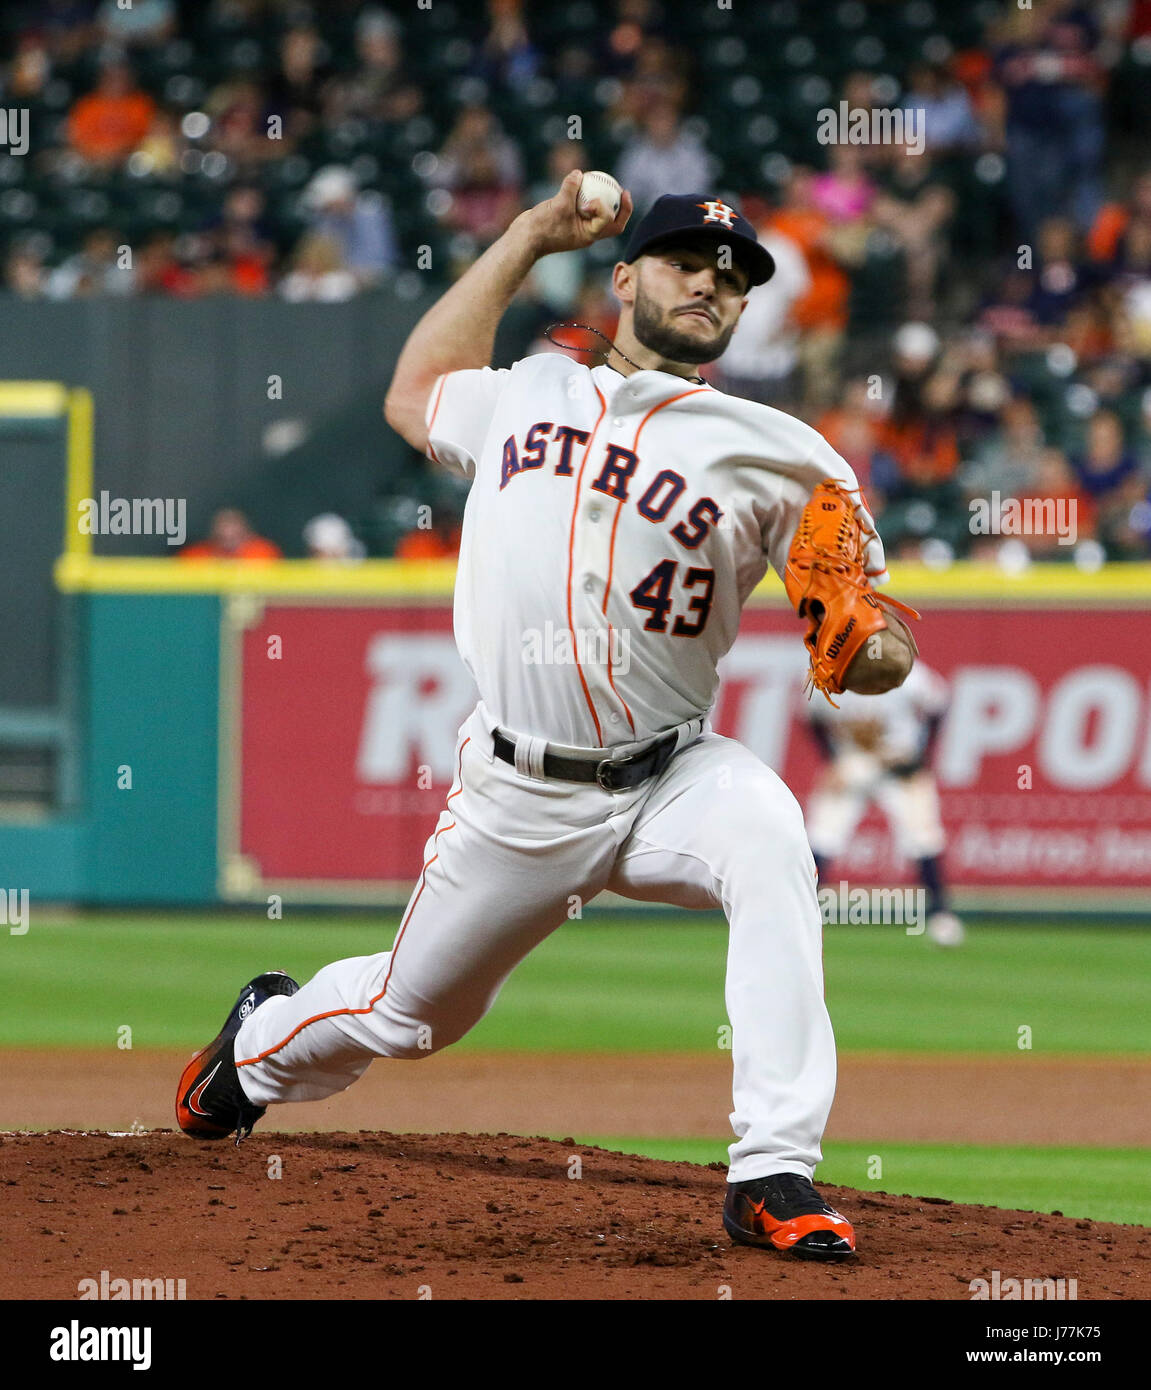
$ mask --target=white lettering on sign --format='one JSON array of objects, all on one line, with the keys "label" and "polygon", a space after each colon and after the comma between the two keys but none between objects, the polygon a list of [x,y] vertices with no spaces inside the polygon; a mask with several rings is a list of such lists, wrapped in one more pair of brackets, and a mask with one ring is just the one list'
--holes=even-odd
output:
[{"label": "white lettering on sign", "polygon": [[1037,738],[1037,759],[1045,780],[1053,786],[1078,791],[1093,790],[1112,785],[1132,771],[1143,785],[1151,785],[1151,728],[1147,734],[1147,746],[1139,753],[1139,738],[1145,711],[1144,694],[1132,672],[1116,666],[1086,665],[1067,672],[1045,692],[1030,674],[1013,666],[959,667],[951,677],[952,703],[942,731],[936,769],[942,786],[971,786],[980,782],[987,757],[1020,752]]},{"label": "white lettering on sign", "polygon": [[1145,881],[1151,870],[1151,832],[1143,830],[1130,831],[1114,826],[1077,830],[1046,827],[969,824],[959,827],[949,847],[949,861],[957,872],[983,877],[1030,878],[1045,880],[1075,879],[1087,874],[1100,879]]},{"label": "white lettering on sign", "polygon": [[[1151,787],[1151,691],[1143,691],[1131,671],[1111,665],[1087,665],[1070,670],[1046,690],[1020,666],[961,666],[950,674],[951,704],[943,724],[935,767],[941,787],[976,787],[984,777],[986,760],[1016,754],[1034,744],[1034,760],[1048,784],[1077,792],[1106,788],[1132,772],[1141,785]],[[367,700],[357,757],[357,776],[365,784],[404,782],[415,765],[427,765],[436,784],[452,782],[457,731],[477,699],[474,684],[447,633],[378,633],[366,646],[366,665],[374,683]],[[720,664],[721,682],[712,725],[742,743],[781,774],[787,762],[792,726],[802,706],[801,690],[807,665],[806,651],[788,635],[743,635]]]},{"label": "white lettering on sign", "polygon": [[1091,870],[1094,862],[1090,834],[1081,831],[1020,826],[988,826],[972,824],[962,827],[950,846],[950,860],[957,870],[1012,877],[1037,875],[1043,878],[1075,877]]},{"label": "white lettering on sign", "polygon": [[1082,667],[1061,678],[1048,695],[1047,714],[1039,744],[1039,760],[1048,779],[1055,785],[1091,790],[1111,784],[1127,771],[1134,753],[1142,695],[1133,675],[1120,667],[1099,665]]},{"label": "white lettering on sign", "polygon": [[366,783],[397,783],[408,777],[414,761],[429,765],[436,782],[450,782],[455,774],[454,753],[458,728],[474,704],[476,696],[474,684],[457,653],[450,634],[381,634],[371,639],[366,650],[366,666],[375,683],[367,701],[357,760],[357,776]]},{"label": "white lettering on sign", "polygon": [[986,755],[1006,753],[1024,746],[1035,732],[1040,708],[1040,688],[1035,679],[1021,668],[1005,667],[964,667],[955,672],[951,683],[952,697],[950,710],[943,730],[936,768],[942,784],[953,786],[974,785],[980,776]]}]

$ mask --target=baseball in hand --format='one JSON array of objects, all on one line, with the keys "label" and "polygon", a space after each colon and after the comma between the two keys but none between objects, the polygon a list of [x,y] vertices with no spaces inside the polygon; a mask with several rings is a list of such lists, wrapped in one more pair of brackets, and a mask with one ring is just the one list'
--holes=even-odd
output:
[{"label": "baseball in hand", "polygon": [[596,231],[612,222],[619,211],[622,195],[622,189],[619,183],[609,175],[601,171],[588,171],[583,174],[577,201],[577,209],[581,215],[586,215],[590,209],[593,202],[600,204],[601,214],[594,219]]}]

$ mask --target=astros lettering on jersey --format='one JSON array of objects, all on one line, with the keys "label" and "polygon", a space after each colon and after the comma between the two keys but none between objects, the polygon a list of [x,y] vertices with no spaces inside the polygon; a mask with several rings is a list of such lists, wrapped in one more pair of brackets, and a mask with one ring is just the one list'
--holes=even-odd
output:
[{"label": "astros lettering on jersey", "polygon": [[[466,369],[441,375],[431,391],[426,414],[429,456],[474,478],[465,511],[455,604],[456,640],[488,710],[506,728],[589,749],[636,741],[708,711],[717,689],[716,664],[735,641],[741,606],[771,565],[780,574],[801,512],[815,485],[829,476],[858,487],[850,466],[808,425],[779,411],[655,369],[624,376],[605,364],[590,369],[557,354],[541,352],[505,369]],[[604,653],[604,660],[542,664],[507,659],[534,634],[560,623],[572,632],[575,655]],[[870,532],[867,565],[881,583],[887,577],[879,538],[862,502],[856,510]],[[621,633],[629,639],[626,669],[619,659]]]}]

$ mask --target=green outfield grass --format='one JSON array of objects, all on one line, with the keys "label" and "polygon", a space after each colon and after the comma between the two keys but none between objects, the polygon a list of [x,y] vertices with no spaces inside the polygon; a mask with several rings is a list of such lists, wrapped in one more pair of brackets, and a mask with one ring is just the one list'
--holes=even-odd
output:
[{"label": "green outfield grass", "polygon": [[[1033,1052],[1119,1054],[1151,1051],[1151,933],[1132,927],[1038,927],[996,923],[972,927],[966,947],[949,953],[898,928],[829,927],[824,935],[827,995],[841,1051],[1016,1053],[1019,1027],[1030,1027]],[[321,915],[270,923],[255,916],[107,916],[56,923],[35,918],[26,936],[0,936],[0,1046],[107,1046],[123,1023],[131,1025],[136,1048],[201,1045],[246,979],[263,968],[284,967],[303,981],[329,960],[387,949],[396,928],[396,914],[376,919]],[[703,1051],[713,1049],[725,1019],[722,990],[727,935],[721,918],[708,914],[675,917],[601,913],[560,929],[518,968],[489,1016],[458,1047],[539,1051]]]},{"label": "green outfield grass", "polygon": [[[829,927],[824,934],[827,995],[841,1051],[1017,1055],[1018,1029],[1029,1026],[1034,1054],[1148,1054],[1151,1010],[1151,934],[1134,926],[1041,926],[985,921],[971,929],[967,945],[950,953],[894,928]],[[284,967],[303,981],[332,959],[387,950],[398,924],[398,915],[315,914],[271,923],[253,914],[175,916],[134,913],[54,922],[35,917],[26,936],[0,935],[0,1046],[114,1047],[119,1027],[132,1026],[134,1048],[195,1047],[209,1037],[245,979],[265,968]],[[458,1047],[541,1052],[712,1051],[724,1022],[723,985],[727,936],[721,916],[710,914],[652,915],[603,913],[564,927],[529,957],[513,975],[492,1013]],[[879,1139],[870,1144],[828,1142],[818,1177],[842,1185],[1114,1221],[1151,1224],[1147,1155],[1138,1150],[891,1144]],[[579,1141],[656,1157],[726,1162],[726,1141],[584,1136]],[[883,1161],[883,1177],[867,1177],[874,1154]]]},{"label": "green outfield grass", "polygon": [[[867,1144],[827,1141],[816,1180],[867,1191],[949,1198],[954,1201],[1038,1212],[1058,1212],[1069,1217],[1151,1226],[1151,1187],[1146,1150],[1073,1147],[1031,1148],[940,1144]],[[727,1162],[727,1144],[705,1139],[672,1139],[577,1135],[576,1142],[666,1160],[682,1160],[696,1163]],[[876,1155],[882,1160],[882,1178],[869,1178]],[[867,1223],[863,1213],[857,1214],[861,1227]]]}]

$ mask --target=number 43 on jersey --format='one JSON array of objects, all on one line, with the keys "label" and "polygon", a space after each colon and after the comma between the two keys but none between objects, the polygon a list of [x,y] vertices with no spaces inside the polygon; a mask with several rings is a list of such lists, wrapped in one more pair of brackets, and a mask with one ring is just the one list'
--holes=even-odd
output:
[{"label": "number 43 on jersey", "polygon": [[716,572],[709,568],[688,566],[680,582],[676,584],[679,561],[665,558],[629,593],[634,607],[648,611],[649,615],[644,624],[644,631],[667,633],[669,613],[681,595],[686,598],[686,613],[677,613],[670,629],[672,635],[694,637],[703,633],[712,605]]}]

